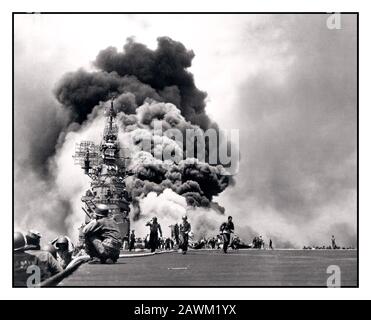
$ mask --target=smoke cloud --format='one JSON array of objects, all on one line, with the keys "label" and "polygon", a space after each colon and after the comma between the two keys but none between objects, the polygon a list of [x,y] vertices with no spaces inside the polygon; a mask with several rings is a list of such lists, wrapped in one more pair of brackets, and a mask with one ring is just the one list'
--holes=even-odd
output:
[{"label": "smoke cloud", "polygon": [[235,108],[238,118],[234,118],[234,126],[241,128],[241,159],[239,176],[245,179],[237,179],[236,186],[227,190],[220,201],[226,205],[234,215],[245,218],[255,230],[264,230],[264,237],[272,237],[279,246],[330,245],[331,234],[335,235],[340,246],[357,246],[357,160],[357,70],[356,15],[342,15],[342,30],[331,30],[326,27],[326,21],[329,15],[277,15],[250,27],[246,32],[250,49],[259,52],[261,61],[269,61],[269,66],[263,66],[241,85]]},{"label": "smoke cloud", "polygon": [[[121,132],[120,141],[123,141],[123,151],[131,156],[127,164],[129,172],[133,175],[127,179],[128,190],[134,199],[142,197],[152,191],[161,192],[168,188],[179,194],[184,196],[189,206],[200,207],[210,207],[213,197],[225,190],[229,183],[229,178],[225,173],[224,169],[221,165],[214,166],[194,158],[187,158],[184,145],[167,137],[166,133],[177,128],[181,133],[190,128],[199,129],[184,119],[174,104],[151,102],[138,108],[135,118],[131,117],[128,124],[126,115],[118,115],[122,120],[123,126]],[[160,133],[155,130],[155,123],[167,130]],[[151,149],[143,152],[143,144],[148,141]],[[163,158],[167,154],[172,154],[171,158]],[[139,215],[134,215],[135,220]]]},{"label": "smoke cloud", "polygon": [[133,112],[135,107],[142,105],[146,98],[151,98],[160,102],[171,102],[178,107],[185,118],[203,129],[210,127],[211,122],[205,112],[205,103],[206,93],[199,90],[195,85],[193,75],[187,70],[191,65],[194,55],[193,51],[187,50],[182,43],[173,40],[167,37],[159,37],[157,50],[151,50],[143,44],[135,42],[133,38],[129,38],[123,48],[123,52],[118,52],[117,48],[111,47],[101,51],[95,60],[94,64],[99,71],[95,72],[89,72],[82,70],[66,74],[56,87],[55,92],[58,101],[72,110],[77,122],[81,123],[98,103],[106,100],[113,96],[121,94],[134,94],[129,103],[131,107],[125,110]]},{"label": "smoke cloud", "polygon": [[[83,221],[80,197],[89,186],[89,179],[82,174],[81,168],[74,166],[72,157],[76,143],[82,140],[91,140],[99,144],[104,126],[105,118],[103,112],[112,97],[116,98],[114,104],[120,129],[119,138],[122,145],[122,156],[127,158],[126,164],[129,175],[126,179],[127,189],[132,199],[132,207],[131,218],[140,225],[150,212],[155,212],[158,217],[166,223],[174,223],[180,220],[184,210],[203,216],[211,212],[222,215],[224,210],[221,206],[214,202],[213,198],[226,189],[230,180],[221,165],[213,165],[193,157],[189,157],[185,151],[187,140],[186,136],[179,141],[172,139],[171,135],[174,129],[183,134],[190,129],[203,133],[202,128],[216,127],[205,114],[205,93],[196,88],[192,74],[186,70],[191,64],[194,54],[181,44],[166,37],[158,38],[158,48],[153,51],[129,38],[122,53],[118,53],[116,49],[109,48],[99,53],[94,64],[98,70],[89,72],[82,69],[65,74],[58,82],[53,91],[60,105],[56,104],[64,116],[63,121],[54,120],[57,124],[50,135],[46,137],[42,144],[45,150],[41,160],[35,155],[35,169],[43,168],[45,175],[36,175],[28,178],[27,183],[31,181],[39,187],[34,189],[34,193],[43,194],[41,198],[32,193],[31,206],[18,206],[17,211],[21,210],[27,213],[21,218],[17,217],[17,224],[24,229],[31,227],[33,220],[44,219],[46,226],[39,226],[43,231],[65,233],[76,239],[78,225]],[[205,224],[199,234],[206,234],[207,230],[213,223],[205,223],[212,218],[204,218]],[[151,150],[143,150],[143,144],[149,141]],[[25,188],[25,182],[19,178],[16,183]],[[179,207],[174,211],[174,203],[168,199],[175,199]],[[31,157],[38,145],[34,143],[30,152]],[[156,132],[156,124],[164,129],[160,132]],[[163,156],[169,154],[169,159]],[[155,203],[155,208],[151,207]]]}]

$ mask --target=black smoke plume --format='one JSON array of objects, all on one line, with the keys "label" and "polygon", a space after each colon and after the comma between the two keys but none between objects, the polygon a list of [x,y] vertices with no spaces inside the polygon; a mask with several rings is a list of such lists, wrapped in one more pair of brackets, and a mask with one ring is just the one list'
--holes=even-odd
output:
[{"label": "black smoke plume", "polygon": [[77,122],[82,123],[95,106],[113,96],[124,94],[135,95],[129,102],[130,107],[126,109],[126,113],[133,113],[134,109],[142,104],[146,98],[151,98],[159,102],[170,102],[177,106],[185,118],[203,129],[211,127],[211,122],[205,112],[205,103],[206,93],[198,89],[195,84],[193,75],[187,70],[191,65],[194,55],[193,51],[186,49],[183,44],[166,37],[159,37],[157,50],[151,50],[143,44],[135,42],[132,38],[129,38],[123,48],[123,52],[118,52],[116,48],[110,47],[100,52],[93,64],[99,70],[95,72],[89,72],[82,70],[66,74],[57,85],[55,89],[55,94],[59,102],[72,110]]},{"label": "black smoke plume", "polygon": [[[153,134],[153,121],[161,121],[164,129],[177,129],[183,133],[188,129],[204,130],[217,127],[205,113],[205,103],[206,93],[196,87],[193,76],[188,70],[194,57],[193,51],[186,49],[183,44],[166,37],[160,37],[157,49],[152,50],[132,39],[128,39],[121,52],[111,47],[101,51],[93,63],[95,70],[89,71],[82,69],[65,74],[55,85],[53,92],[59,104],[53,103],[48,113],[47,103],[40,104],[40,121],[52,112],[57,116],[47,122],[55,124],[45,131],[42,126],[37,126],[38,137],[31,140],[33,146],[27,146],[30,152],[17,162],[17,181],[18,197],[25,193],[30,201],[17,201],[17,225],[21,228],[38,228],[32,222],[40,218],[46,227],[40,227],[44,233],[65,233],[74,237],[79,223],[83,220],[80,198],[87,182],[82,173],[74,168],[72,156],[76,142],[86,139],[98,139],[102,129],[103,110],[110,99],[115,96],[115,106],[123,140],[131,139],[131,152],[128,156],[132,158],[130,166],[131,175],[126,179],[127,188],[132,198],[132,218],[138,220],[141,216],[141,202],[150,194],[156,193],[166,202],[168,197],[178,196],[177,201],[193,209],[202,207],[202,216],[209,211],[223,213],[224,209],[212,200],[228,186],[229,177],[225,176],[223,167],[188,157],[182,148],[165,135]],[[150,153],[140,152],[136,147],[140,145],[143,134],[152,136],[152,151],[166,147],[173,148],[180,157],[179,161],[171,164],[165,159],[158,159]],[[31,175],[23,175],[21,168],[25,167],[33,166]],[[28,95],[22,103],[22,108],[31,102]],[[31,184],[36,191],[31,193],[26,190]],[[36,151],[42,147],[42,158]],[[35,192],[45,197],[38,197]]]}]

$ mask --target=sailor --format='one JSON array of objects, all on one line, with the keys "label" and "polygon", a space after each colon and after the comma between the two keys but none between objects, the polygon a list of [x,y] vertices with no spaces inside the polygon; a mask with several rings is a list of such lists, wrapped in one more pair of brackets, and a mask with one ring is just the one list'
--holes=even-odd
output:
[{"label": "sailor", "polygon": [[107,205],[101,204],[97,204],[95,211],[95,219],[93,219],[84,227],[83,231],[85,238],[85,245],[86,251],[92,259],[91,263],[115,263],[119,257],[121,245],[122,247],[120,232],[118,225],[112,218],[108,217],[109,209]]},{"label": "sailor", "polygon": [[154,218],[145,225],[150,227],[149,246],[151,250],[151,252],[156,252],[154,251],[158,248],[159,242],[158,232],[159,234],[160,232],[160,237],[162,237],[162,232],[160,224],[157,221],[157,217],[152,217]]},{"label": "sailor", "polygon": [[127,202],[123,203],[120,203],[120,211],[122,219],[121,226],[121,232],[123,244],[123,249],[125,250],[129,249],[130,245],[130,220],[128,216],[129,214],[130,209],[126,203]]},{"label": "sailor", "polygon": [[257,239],[258,238],[254,237],[252,242],[252,246],[254,249],[257,248]]},{"label": "sailor", "polygon": [[174,226],[174,236],[175,242],[178,247],[179,243],[179,225],[176,223]]},{"label": "sailor", "polygon": [[234,236],[232,239],[231,244],[231,248],[235,250],[239,249],[240,247],[240,240],[238,236]]},{"label": "sailor", "polygon": [[130,235],[129,251],[130,251],[134,250],[135,246],[135,232],[133,229]]},{"label": "sailor", "polygon": [[265,246],[264,241],[261,235],[260,234],[259,241],[259,248],[261,249],[265,249]]},{"label": "sailor", "polygon": [[15,287],[32,287],[39,286],[41,282],[63,270],[58,263],[53,257],[51,253],[47,251],[43,251],[35,249],[27,250],[26,240],[23,234],[15,231],[13,240],[14,250],[14,270],[13,268],[14,284]]},{"label": "sailor", "polygon": [[34,230],[29,230],[26,234],[25,236],[26,242],[27,243],[26,250],[40,250],[40,243],[41,235],[38,231]]},{"label": "sailor", "polygon": [[209,246],[210,249],[214,249],[215,247],[215,245],[216,241],[214,237],[211,237],[208,242]]},{"label": "sailor", "polygon": [[165,249],[170,250],[174,249],[174,243],[173,239],[169,237],[169,238],[166,239],[165,244]]},{"label": "sailor", "polygon": [[232,221],[232,217],[230,215],[228,218],[228,221],[223,223],[220,227],[220,231],[223,237],[223,249],[224,253],[227,253],[227,251],[230,241],[231,237],[231,233],[235,232],[234,231],[234,225]]},{"label": "sailor", "polygon": [[59,236],[54,243],[57,250],[57,260],[62,267],[64,270],[72,260],[72,254],[74,250],[74,247],[70,239],[66,236]]},{"label": "sailor", "polygon": [[189,222],[187,221],[187,217],[185,214],[182,218],[182,222],[179,227],[180,235],[180,246],[179,246],[182,250],[182,254],[186,254],[188,247],[189,233],[191,230],[191,226]]},{"label": "sailor", "polygon": [[331,241],[332,245],[331,248],[333,249],[337,249],[336,240],[334,235],[332,235]]}]

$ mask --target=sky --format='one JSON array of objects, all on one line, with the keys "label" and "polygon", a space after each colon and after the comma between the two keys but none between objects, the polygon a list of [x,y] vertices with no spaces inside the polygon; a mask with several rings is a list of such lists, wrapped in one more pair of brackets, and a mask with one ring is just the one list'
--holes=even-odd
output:
[{"label": "sky", "polygon": [[[168,36],[183,43],[187,49],[192,49],[196,53],[190,70],[194,75],[197,87],[208,93],[206,112],[223,129],[240,129],[240,169],[233,184],[218,197],[218,202],[226,208],[226,212],[235,218],[236,229],[240,234],[256,232],[282,246],[329,245],[332,233],[336,236],[338,243],[347,246],[356,246],[357,204],[356,158],[357,152],[357,87],[356,16],[341,16],[341,29],[327,29],[327,15],[240,15],[19,15],[15,16],[15,109],[16,215],[26,215],[27,206],[21,205],[21,195],[29,175],[43,175],[45,172],[33,172],[32,163],[42,162],[38,157],[49,144],[45,137],[57,138],[47,133],[57,126],[62,126],[67,116],[53,96],[53,88],[64,73],[83,67],[89,71],[93,68],[91,64],[100,50],[112,45],[120,50],[128,37],[133,37],[154,50],[158,36]],[[43,192],[43,186],[35,185],[36,195]]]}]

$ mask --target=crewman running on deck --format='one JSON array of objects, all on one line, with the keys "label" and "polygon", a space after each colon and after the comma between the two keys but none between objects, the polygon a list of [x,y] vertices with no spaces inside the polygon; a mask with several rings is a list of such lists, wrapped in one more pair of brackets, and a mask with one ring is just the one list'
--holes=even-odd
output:
[{"label": "crewman running on deck", "polygon": [[191,226],[189,222],[187,221],[187,217],[185,214],[182,218],[182,222],[179,227],[180,235],[180,246],[179,246],[182,250],[182,254],[186,254],[187,253],[189,237],[189,234],[191,230]]},{"label": "crewman running on deck", "polygon": [[95,210],[95,219],[91,220],[84,228],[83,231],[85,238],[85,243],[86,251],[93,260],[91,263],[95,263],[100,261],[100,263],[115,263],[119,257],[121,245],[122,246],[120,230],[113,218],[108,217],[109,209],[107,205],[99,204]]},{"label": "crewman running on deck", "polygon": [[63,271],[63,270],[51,253],[37,249],[27,250],[27,247],[24,235],[20,232],[15,232],[13,240],[14,250],[14,258],[13,273],[14,281],[13,283],[15,287],[35,287],[39,286],[41,282],[58,273]]},{"label": "crewman running on deck", "polygon": [[160,237],[162,237],[162,232],[160,224],[157,221],[157,217],[152,217],[154,218],[145,225],[150,227],[149,246],[151,250],[151,252],[155,252],[158,247],[159,243],[159,238],[158,236],[160,232]]},{"label": "crewman running on deck", "polygon": [[232,217],[230,215],[228,218],[228,221],[223,223],[220,227],[220,230],[222,234],[223,238],[223,249],[224,253],[227,253],[227,250],[230,243],[231,235],[234,231],[234,225],[232,221]]}]

